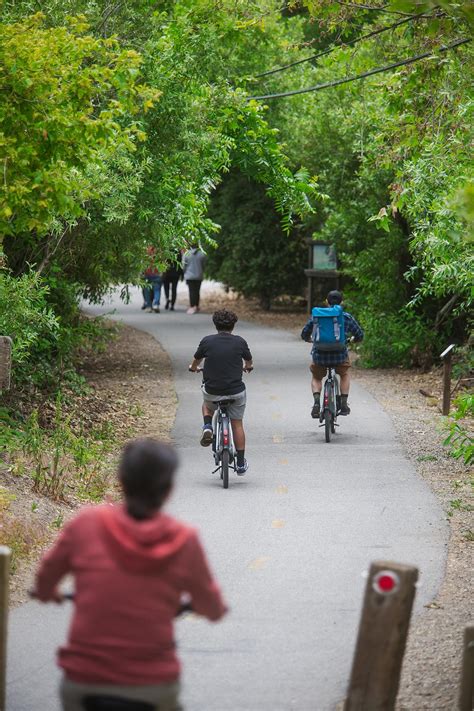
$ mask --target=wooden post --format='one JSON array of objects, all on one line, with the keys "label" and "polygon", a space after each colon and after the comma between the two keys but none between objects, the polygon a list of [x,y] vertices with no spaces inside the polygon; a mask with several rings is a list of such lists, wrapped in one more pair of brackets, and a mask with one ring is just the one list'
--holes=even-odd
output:
[{"label": "wooden post", "polygon": [[451,395],[451,382],[452,360],[452,352],[454,348],[454,344],[449,345],[440,356],[443,361],[443,393],[442,414],[446,416],[450,413]]},{"label": "wooden post", "polygon": [[418,571],[415,567],[389,562],[373,562],[370,568],[347,696],[343,711],[392,711],[395,707],[403,658],[418,575]]},{"label": "wooden post", "polygon": [[0,546],[0,711],[6,711],[6,686],[7,632],[9,597],[9,581],[11,552],[10,548],[4,546]]},{"label": "wooden post", "polygon": [[0,391],[10,389],[11,366],[12,339],[6,336],[0,336]]},{"label": "wooden post", "polygon": [[462,661],[461,684],[459,703],[459,711],[472,711],[474,708],[474,624],[465,628],[464,636],[463,657]]}]

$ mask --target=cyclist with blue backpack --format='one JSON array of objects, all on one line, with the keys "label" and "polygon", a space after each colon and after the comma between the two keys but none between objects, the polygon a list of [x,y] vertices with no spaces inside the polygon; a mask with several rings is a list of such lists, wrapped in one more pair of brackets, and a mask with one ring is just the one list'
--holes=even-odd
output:
[{"label": "cyclist with blue backpack", "polygon": [[334,367],[336,372],[340,377],[341,400],[338,404],[338,414],[343,415],[349,415],[348,397],[350,385],[350,364],[347,346],[347,339],[349,335],[357,342],[361,341],[364,336],[363,329],[352,315],[342,310],[342,302],[343,296],[340,291],[334,290],[327,294],[327,307],[314,307],[310,318],[301,332],[302,339],[308,342],[313,341],[311,370],[312,376],[311,383],[314,401],[311,413],[312,418],[316,419],[320,417],[320,396],[322,388],[322,381],[329,366]]}]

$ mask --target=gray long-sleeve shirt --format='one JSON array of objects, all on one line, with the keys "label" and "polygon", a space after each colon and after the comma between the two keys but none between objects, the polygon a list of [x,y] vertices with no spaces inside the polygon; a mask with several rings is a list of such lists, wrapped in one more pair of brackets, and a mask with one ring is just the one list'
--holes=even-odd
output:
[{"label": "gray long-sleeve shirt", "polygon": [[187,280],[202,280],[204,275],[204,268],[206,260],[206,256],[202,251],[197,248],[194,248],[185,253],[182,262],[184,273],[184,278]]}]

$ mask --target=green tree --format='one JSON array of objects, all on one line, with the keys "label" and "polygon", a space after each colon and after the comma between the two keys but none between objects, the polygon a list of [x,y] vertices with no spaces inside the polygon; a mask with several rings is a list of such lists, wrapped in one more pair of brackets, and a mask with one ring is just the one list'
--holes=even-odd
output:
[{"label": "green tree", "polygon": [[307,245],[298,228],[294,228],[289,234],[282,229],[278,215],[263,187],[234,170],[225,180],[213,196],[210,212],[211,218],[221,225],[221,230],[216,236],[216,248],[209,251],[209,276],[221,281],[247,297],[256,296],[264,309],[269,310],[273,299],[281,294],[302,295],[305,283],[304,270],[307,259]]}]

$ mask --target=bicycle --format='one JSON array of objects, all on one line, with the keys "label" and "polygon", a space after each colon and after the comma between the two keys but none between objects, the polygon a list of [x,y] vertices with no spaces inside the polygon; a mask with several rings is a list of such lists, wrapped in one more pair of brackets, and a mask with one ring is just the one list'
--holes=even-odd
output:
[{"label": "bicycle", "polygon": [[[235,401],[230,397],[216,402],[216,409],[213,415],[212,422],[213,437],[212,444],[212,450],[216,467],[212,473],[220,472],[220,476],[224,489],[227,489],[229,485],[229,469],[236,470],[236,453],[233,436],[231,419],[226,409]],[[242,369],[247,373],[252,371],[253,367]],[[194,372],[199,373],[203,371],[203,368],[197,368]]]},{"label": "bicycle", "polygon": [[334,366],[327,366],[327,372],[326,379],[324,383],[323,394],[323,401],[320,413],[320,427],[325,427],[325,442],[330,443],[331,435],[335,433],[338,426],[337,422],[337,416],[340,406],[340,397],[339,384]]}]

